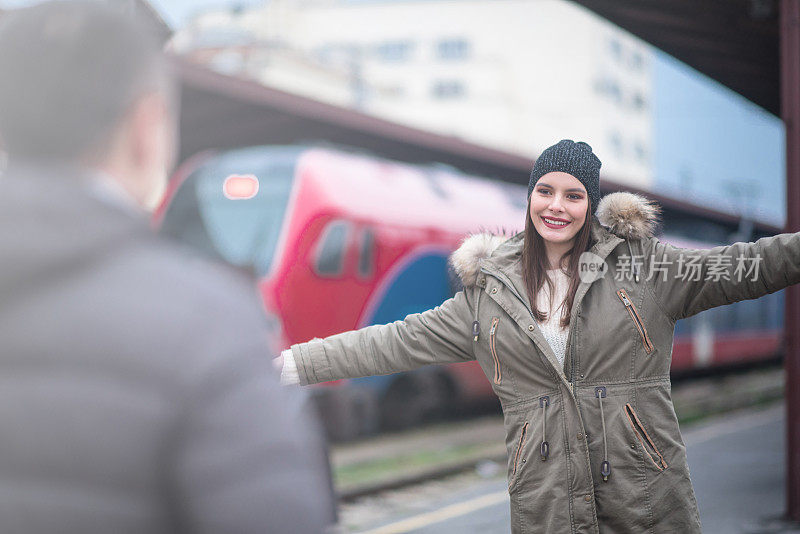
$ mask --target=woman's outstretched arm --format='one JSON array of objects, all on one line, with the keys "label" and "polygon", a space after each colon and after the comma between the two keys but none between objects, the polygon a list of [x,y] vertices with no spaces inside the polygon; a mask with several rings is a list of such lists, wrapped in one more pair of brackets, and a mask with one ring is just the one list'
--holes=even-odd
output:
[{"label": "woman's outstretched arm", "polygon": [[748,243],[737,243],[705,250],[677,248],[653,238],[644,242],[644,276],[653,289],[657,300],[668,315],[675,320],[691,316],[709,308],[760,297],[800,282],[800,233],[789,233],[764,238]]},{"label": "woman's outstretched arm", "polygon": [[301,385],[340,379],[386,374],[414,369],[424,365],[469,361],[474,359],[472,343],[472,299],[477,288],[461,291],[438,307],[421,313],[409,315],[403,320],[384,325],[377,325],[291,346],[291,352]]}]

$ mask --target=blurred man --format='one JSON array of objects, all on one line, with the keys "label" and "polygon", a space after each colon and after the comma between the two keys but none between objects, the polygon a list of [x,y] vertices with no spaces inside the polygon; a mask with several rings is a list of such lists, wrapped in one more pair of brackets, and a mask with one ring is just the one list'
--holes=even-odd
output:
[{"label": "blurred man", "polygon": [[164,63],[147,31],[95,2],[52,2],[9,14],[0,23],[0,137],[9,161],[0,181],[0,531],[4,533],[321,532],[334,518],[323,445],[301,398],[280,389],[271,367],[265,318],[250,280],[174,248],[149,232],[147,211],[162,190],[174,151],[176,122],[174,90]]}]

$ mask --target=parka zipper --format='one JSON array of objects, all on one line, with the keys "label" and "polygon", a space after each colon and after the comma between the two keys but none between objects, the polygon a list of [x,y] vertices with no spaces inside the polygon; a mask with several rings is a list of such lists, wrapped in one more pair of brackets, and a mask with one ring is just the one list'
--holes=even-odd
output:
[{"label": "parka zipper", "polygon": [[[499,272],[493,272],[481,267],[482,273],[492,276],[500,281],[512,292],[533,317],[532,311],[530,307],[521,296],[507,277]],[[571,384],[564,374],[563,368],[559,373],[569,388],[571,393],[574,395],[575,386],[572,382]],[[570,337],[571,335],[571,328],[570,330]]]},{"label": "parka zipper", "polygon": [[[549,454],[549,443],[546,437],[546,428],[547,408],[550,402],[549,396],[543,396],[539,398],[539,405],[542,410],[542,441],[540,445],[540,460],[547,461]],[[521,430],[519,439],[514,459],[511,481],[512,484],[519,468],[520,459],[527,435],[527,430],[529,426],[529,422],[525,422]],[[525,463],[524,457],[521,463]]]},{"label": "parka zipper", "polygon": [[650,458],[659,470],[662,471],[668,467],[663,457],[656,447],[653,441],[649,435],[633,409],[629,402],[625,406],[626,415],[637,438]]},{"label": "parka zipper", "polygon": [[494,383],[498,385],[501,383],[501,374],[500,363],[496,348],[496,333],[499,322],[499,317],[493,317],[492,320],[489,337],[489,346],[494,362],[495,369],[494,370]]},{"label": "parka zipper", "polygon": [[650,354],[654,349],[653,345],[635,306],[634,306],[624,289],[619,289],[616,293],[625,306],[637,329],[642,339],[646,353]]},{"label": "parka zipper", "polygon": [[518,468],[518,464],[522,449],[525,441],[527,430],[529,424],[527,421],[522,427],[514,460],[512,475],[512,480],[516,475]]}]

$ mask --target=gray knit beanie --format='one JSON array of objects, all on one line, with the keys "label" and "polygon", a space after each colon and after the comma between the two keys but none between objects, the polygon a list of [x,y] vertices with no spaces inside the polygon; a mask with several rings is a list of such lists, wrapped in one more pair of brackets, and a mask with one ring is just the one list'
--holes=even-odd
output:
[{"label": "gray knit beanie", "polygon": [[537,181],[545,174],[558,171],[567,173],[575,177],[584,185],[591,203],[592,213],[596,211],[600,199],[599,178],[599,171],[602,163],[592,151],[591,146],[584,142],[575,142],[571,140],[561,140],[556,144],[545,149],[536,160],[531,173],[528,190],[529,198]]}]

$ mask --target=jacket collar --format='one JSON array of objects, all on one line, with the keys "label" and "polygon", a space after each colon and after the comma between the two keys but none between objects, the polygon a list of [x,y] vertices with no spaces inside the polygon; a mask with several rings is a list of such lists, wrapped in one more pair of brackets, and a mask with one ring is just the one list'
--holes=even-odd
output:
[{"label": "jacket collar", "polygon": [[[659,207],[655,204],[642,196],[626,192],[616,192],[605,196],[599,203],[596,216],[592,216],[590,232],[595,245],[589,250],[604,260],[617,245],[627,239],[637,239],[648,238],[652,236],[658,223]],[[476,285],[481,268],[502,272],[517,285],[516,279],[521,277],[518,271],[518,263],[522,253],[524,234],[521,232],[510,237],[488,233],[474,234],[465,238],[461,245],[450,257],[450,263],[465,287]]]},{"label": "jacket collar", "polygon": [[[490,256],[478,260],[477,271],[485,270],[491,273],[502,273],[521,297],[528,307],[530,308],[520,266],[524,237],[524,233],[520,232],[499,245]],[[594,244],[589,251],[597,256],[599,260],[603,261],[619,243],[625,241],[602,227],[597,219],[593,217],[591,223],[591,232]]]}]

